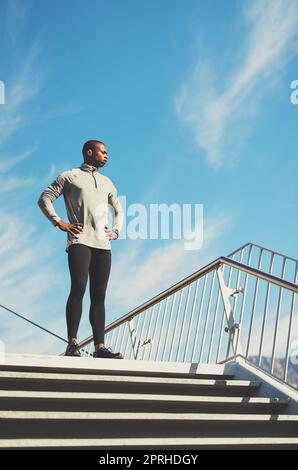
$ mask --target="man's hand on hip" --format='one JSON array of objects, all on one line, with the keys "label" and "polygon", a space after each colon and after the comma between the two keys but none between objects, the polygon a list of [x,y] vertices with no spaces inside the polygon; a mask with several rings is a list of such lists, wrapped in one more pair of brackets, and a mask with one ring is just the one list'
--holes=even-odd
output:
[{"label": "man's hand on hip", "polygon": [[106,238],[107,237],[110,239],[108,240],[113,240],[117,239],[119,235],[116,231],[112,230],[109,229],[107,225],[105,225]]},{"label": "man's hand on hip", "polygon": [[67,232],[74,236],[82,232],[83,230],[83,224],[81,223],[76,223],[72,224],[66,223],[61,220],[56,224],[59,228],[59,229],[65,232]]}]

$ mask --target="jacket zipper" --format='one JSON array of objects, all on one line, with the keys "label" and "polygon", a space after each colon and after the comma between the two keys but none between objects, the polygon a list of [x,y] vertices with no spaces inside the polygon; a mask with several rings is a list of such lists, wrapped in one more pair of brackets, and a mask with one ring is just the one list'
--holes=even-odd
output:
[{"label": "jacket zipper", "polygon": [[94,175],[94,172],[92,172],[92,174],[95,184],[96,190],[97,188],[97,184],[96,179]]}]

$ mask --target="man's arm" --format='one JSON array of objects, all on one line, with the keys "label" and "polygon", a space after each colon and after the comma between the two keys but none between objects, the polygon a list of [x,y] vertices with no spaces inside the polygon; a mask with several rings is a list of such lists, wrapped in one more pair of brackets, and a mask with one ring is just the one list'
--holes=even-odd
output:
[{"label": "man's arm", "polygon": [[67,183],[66,172],[61,173],[53,182],[53,183],[46,188],[41,195],[38,200],[38,204],[45,216],[49,219],[53,226],[58,226],[63,232],[67,232],[74,236],[82,232],[83,228],[83,224],[78,222],[74,223],[65,223],[58,215],[55,211],[52,202],[56,199],[63,193],[66,191]]},{"label": "man's arm", "polygon": [[117,238],[119,237],[123,224],[123,210],[119,199],[117,194],[117,190],[113,183],[111,181],[111,189],[110,191],[108,200],[113,209],[113,221],[112,230],[117,234]]},{"label": "man's arm", "polygon": [[57,213],[56,213],[54,208],[52,202],[60,196],[64,192],[66,179],[64,173],[62,173],[43,191],[38,200],[38,205],[45,216],[49,219],[53,226],[56,226],[61,219]]}]

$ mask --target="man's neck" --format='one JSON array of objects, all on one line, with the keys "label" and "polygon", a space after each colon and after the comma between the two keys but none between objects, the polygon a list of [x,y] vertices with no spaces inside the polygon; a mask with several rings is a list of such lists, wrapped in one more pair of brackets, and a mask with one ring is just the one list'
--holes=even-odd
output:
[{"label": "man's neck", "polygon": [[85,161],[85,162],[82,163],[81,167],[84,167],[89,169],[93,171],[97,171],[98,169],[99,168],[91,163]]}]

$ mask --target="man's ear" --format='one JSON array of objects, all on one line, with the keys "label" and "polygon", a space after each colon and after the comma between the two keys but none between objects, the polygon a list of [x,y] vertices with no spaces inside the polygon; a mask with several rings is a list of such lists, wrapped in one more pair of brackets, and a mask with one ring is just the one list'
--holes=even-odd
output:
[{"label": "man's ear", "polygon": [[93,153],[91,149],[88,149],[87,151],[87,155],[90,156],[92,156],[92,152]]}]

